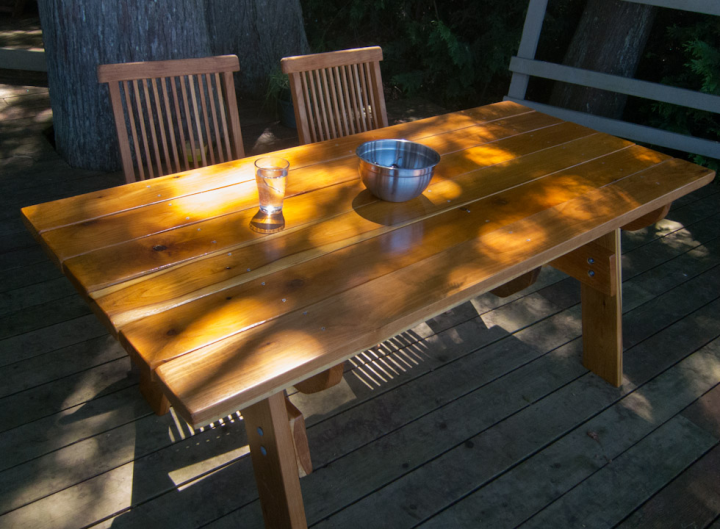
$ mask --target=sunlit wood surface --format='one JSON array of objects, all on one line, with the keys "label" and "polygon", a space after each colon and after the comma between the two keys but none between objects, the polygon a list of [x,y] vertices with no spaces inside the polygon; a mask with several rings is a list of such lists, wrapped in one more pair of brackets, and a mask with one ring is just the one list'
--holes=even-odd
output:
[{"label": "sunlit wood surface", "polygon": [[[482,292],[487,291],[657,209],[711,181],[712,171],[592,130],[551,118],[509,101],[280,152],[291,162],[283,232],[264,236],[251,231],[248,224],[258,205],[251,158],[23,209],[27,223],[111,331],[117,335],[134,360],[154,371],[180,414],[193,424],[207,423],[292,385]],[[417,199],[401,204],[379,201],[367,192],[359,179],[354,149],[365,140],[405,137],[437,149],[443,157],[428,189]]]},{"label": "sunlit wood surface", "polygon": [[[637,232],[623,232],[623,318],[625,345],[625,380],[615,389],[585,369],[581,362],[580,285],[557,270],[545,266],[533,286],[506,298],[483,294],[347,360],[342,384],[325,392],[306,396],[289,389],[290,399],[305,415],[314,472],[301,480],[308,523],[317,528],[392,527],[620,527],[716,527],[720,522],[720,269],[720,185],[711,184],[675,201],[666,219]],[[0,528],[154,527],[260,528],[263,523],[244,424],[236,414],[207,428],[191,428],[176,415],[155,416],[138,392],[138,376],[125,352],[25,230],[18,212],[21,207],[119,185],[124,177],[68,168],[40,134],[49,108],[48,90],[22,86],[10,91],[0,85],[6,106],[0,101],[0,181],[3,185],[0,239]],[[253,117],[240,108],[247,153],[268,124],[255,119],[255,137],[249,134]]]}]

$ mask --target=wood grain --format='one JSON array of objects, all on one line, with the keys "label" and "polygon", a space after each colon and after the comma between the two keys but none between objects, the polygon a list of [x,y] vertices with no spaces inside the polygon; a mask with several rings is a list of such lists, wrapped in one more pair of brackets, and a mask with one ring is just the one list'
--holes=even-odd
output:
[{"label": "wood grain", "polygon": [[620,229],[616,229],[592,242],[611,252],[609,262],[614,265],[614,270],[606,278],[606,282],[611,282],[614,275],[614,289],[594,287],[583,282],[581,286],[583,337],[583,365],[617,388],[622,384],[623,372],[622,310],[621,267]]},{"label": "wood grain", "polygon": [[[627,171],[645,169],[658,159],[640,161],[635,154],[638,147],[634,147],[531,183],[511,189],[475,202],[476,195],[468,194],[460,208],[448,209],[440,197],[441,213],[374,237],[342,248],[275,273],[265,274],[247,283],[202,297],[196,300],[128,324],[122,328],[122,339],[127,349],[154,369],[162,362],[284,314],[397,270],[457,245],[578,197],[593,188],[609,184],[617,177],[608,167],[626,167]],[[259,255],[273,254],[265,250],[255,249]],[[468,179],[468,183],[485,181],[475,177]],[[401,209],[396,220],[400,223]]]},{"label": "wood grain", "polygon": [[[251,166],[260,155],[197,170],[192,170],[155,179],[150,182],[140,182],[23,208],[22,213],[28,229],[35,235],[48,230],[76,223],[85,222],[123,211],[214,189],[250,180],[251,170],[246,169],[246,178],[238,178],[237,172],[247,166]],[[456,113],[433,117],[409,123],[392,126],[360,135],[320,144],[277,151],[277,155],[289,160],[291,168],[303,167],[353,155],[356,146],[365,141],[402,136],[415,141],[438,134],[534,112],[526,107],[508,101],[480,108],[471,114]]]},{"label": "wood grain", "polygon": [[290,428],[284,394],[280,392],[260,402],[242,410],[249,442],[255,477],[266,527],[275,528],[307,528],[292,435]]},{"label": "wood grain", "polygon": [[[128,210],[89,221],[58,228],[42,234],[42,240],[54,256],[61,262],[71,257],[116,244],[230,213],[258,206],[253,166],[246,164],[235,173],[241,184],[230,185],[222,188]],[[553,125],[557,120],[542,118],[542,114],[533,113],[510,120],[501,120],[488,126],[471,127],[459,133],[449,133],[431,137],[430,146],[443,154],[500,140]],[[358,179],[356,158],[352,156],[329,163],[321,172],[314,166],[296,169],[291,168],[287,198],[321,187]],[[550,141],[557,141],[556,137],[566,131],[562,130],[545,131],[551,135]],[[584,129],[576,128],[578,137]]]},{"label": "wood grain", "polygon": [[[708,182],[714,175],[705,169],[673,159],[647,171],[621,180],[477,238],[315,304],[175,359],[159,367],[156,372],[167,389],[170,400],[194,424],[209,420],[223,407],[262,399],[279,387],[285,387],[331,366],[378,341],[380,337],[392,335],[438,312],[466,300],[478,293],[498,286],[505,281],[620,227],[625,216],[637,211],[647,212]],[[380,304],[376,303],[378,292],[394,292]],[[661,185],[646,185],[649,177],[653,181]],[[678,177],[686,183],[678,186]],[[462,267],[450,266],[461,261]]]},{"label": "wood grain", "polygon": [[[234,250],[262,237],[249,229],[249,221],[256,211],[246,209],[237,213],[212,218],[198,223],[104,248],[69,259],[64,263],[69,277],[80,287],[90,291],[105,287],[203,256]],[[519,135],[487,145],[483,145],[448,155],[442,161],[431,183],[444,184],[443,188],[432,191],[436,195],[424,194],[437,205],[431,206],[422,197],[408,203],[414,208],[440,210],[457,206],[463,188],[458,188],[456,174],[465,180],[476,181],[469,174],[473,169],[517,159],[517,163],[529,167],[530,156],[523,158],[520,154],[537,150],[538,145],[559,142],[566,142],[582,132],[571,128],[563,131],[550,127],[547,133],[528,140]],[[362,193],[363,187],[354,168],[346,167],[348,182],[287,198],[283,211],[286,221],[286,230],[273,236],[278,237],[304,225],[314,224],[377,200],[366,192]],[[517,177],[521,183],[530,174],[541,174],[549,166],[560,169],[582,161],[587,155],[598,156],[628,146],[627,142],[607,136],[580,141],[581,153],[569,148],[545,149],[533,156],[535,162],[534,173],[524,172]],[[310,185],[312,176],[318,182],[330,181],[335,178],[342,181],[343,172],[339,169],[347,162],[339,161],[308,173],[308,181],[298,177],[298,186]],[[494,182],[484,179],[468,185],[475,186],[494,185],[497,191],[508,185],[508,179]],[[401,209],[397,206],[386,206],[386,210],[393,213]],[[250,184],[248,191],[256,201],[256,192]],[[289,194],[295,194],[291,182]],[[125,258],[129,255],[135,256],[131,261]],[[442,196],[446,202],[438,202]]]},{"label": "wood grain", "polygon": [[617,294],[618,288],[618,279],[617,275],[618,267],[617,261],[621,257],[617,253],[596,242],[592,242],[548,263],[552,266],[581,282],[583,284],[595,289],[604,294],[611,297]]}]

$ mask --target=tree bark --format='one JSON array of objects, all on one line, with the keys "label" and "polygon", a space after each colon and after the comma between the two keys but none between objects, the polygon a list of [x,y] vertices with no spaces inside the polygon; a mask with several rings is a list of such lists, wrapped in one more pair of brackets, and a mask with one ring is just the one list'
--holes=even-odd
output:
[{"label": "tree bark", "polygon": [[112,171],[120,168],[118,144],[109,99],[107,85],[100,85],[97,80],[97,68],[98,64],[210,56],[210,46],[204,14],[203,0],[188,0],[168,2],[149,2],[145,0],[38,0],[46,56],[56,149],[71,166],[97,170]]},{"label": "tree bark", "polygon": [[73,167],[109,171],[120,169],[118,146],[107,86],[98,84],[96,71],[99,64],[189,58],[233,53],[239,56],[241,70],[235,85],[258,96],[266,87],[265,77],[283,56],[307,52],[308,46],[303,27],[299,0],[155,0],[38,0],[47,63],[56,147],[60,155]]},{"label": "tree bark", "polygon": [[[656,12],[656,7],[617,0],[588,0],[571,43],[563,61],[565,65],[627,77],[633,77],[650,33]],[[622,117],[627,96],[571,84],[556,83],[551,96],[550,104],[565,108],[618,119]]]},{"label": "tree bark", "polygon": [[268,74],[275,69],[279,70],[280,59],[287,56],[307,54],[309,47],[304,29],[301,9],[299,0],[256,0],[239,2],[235,0],[207,0],[207,18],[212,51],[216,55],[231,53],[239,55],[240,71],[236,76],[236,85],[240,91],[257,97],[263,96],[266,90]]}]

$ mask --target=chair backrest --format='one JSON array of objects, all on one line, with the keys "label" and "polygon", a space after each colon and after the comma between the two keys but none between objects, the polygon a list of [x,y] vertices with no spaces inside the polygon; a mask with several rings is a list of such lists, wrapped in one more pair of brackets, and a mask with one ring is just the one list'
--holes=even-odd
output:
[{"label": "chair backrest", "polygon": [[[704,111],[720,113],[720,96],[654,83],[536,60],[535,56],[545,14],[548,0],[530,0],[517,57],[512,57],[509,68],[513,75],[506,100],[510,100],[565,120],[572,121],[606,133],[638,141],[716,158],[720,157],[720,142],[699,138],[581,112],[526,100],[526,92],[530,76],[534,76],[673,104]],[[715,0],[624,0],[637,3],[720,16],[720,2]]]},{"label": "chair backrest", "polygon": [[244,157],[244,153],[232,71],[239,71],[239,61],[236,55],[203,58],[100,65],[97,72],[99,82],[108,84],[120,149],[123,168],[127,182],[160,176]]},{"label": "chair backrest", "polygon": [[312,143],[388,126],[379,62],[383,59],[381,47],[368,47],[333,52],[282,58],[281,63],[282,71],[289,75],[290,84],[299,136],[301,144]]}]

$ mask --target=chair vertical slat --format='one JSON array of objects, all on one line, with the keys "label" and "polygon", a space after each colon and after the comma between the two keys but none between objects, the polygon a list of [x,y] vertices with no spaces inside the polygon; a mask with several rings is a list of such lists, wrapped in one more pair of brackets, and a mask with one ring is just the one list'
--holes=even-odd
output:
[{"label": "chair vertical slat", "polygon": [[371,77],[370,75],[370,71],[368,67],[368,63],[364,63],[360,66],[363,70],[363,77],[365,81],[364,91],[366,98],[366,102],[367,104],[366,109],[370,128],[373,129],[377,128],[377,123],[374,115],[375,111],[372,100],[372,89],[370,81]]},{"label": "chair vertical slat", "polygon": [[338,101],[336,85],[333,73],[334,73],[332,68],[328,68],[323,71],[327,72],[328,83],[333,105],[334,113],[334,119],[337,129],[337,133],[336,137],[340,137],[348,135],[343,126],[342,117],[342,112]]},{"label": "chair vertical slat", "polygon": [[[179,83],[181,87],[183,96],[185,95],[182,77],[171,77],[170,82],[177,117],[181,116],[180,103],[180,99],[177,92],[177,84]],[[188,156],[185,135],[183,125],[181,121],[178,126],[180,137],[180,143],[183,155],[183,163],[186,171],[190,169],[189,165],[190,161]],[[189,113],[187,103],[185,103],[186,116],[186,124],[189,117]]]},{"label": "chair vertical slat", "polygon": [[296,119],[296,124],[300,143],[304,144],[312,142],[310,129],[309,110],[306,99],[307,93],[304,77],[304,72],[295,72],[289,74],[290,88]]},{"label": "chair vertical slat", "polygon": [[215,157],[212,142],[212,138],[210,130],[209,123],[206,99],[206,82],[206,76],[203,74],[199,74],[197,78],[199,94],[199,98],[201,102],[202,113],[206,136],[206,143],[208,152],[209,152],[211,164],[215,165]]},{"label": "chair vertical slat", "polygon": [[376,119],[376,124],[378,128],[387,127],[388,123],[386,105],[384,95],[380,66],[379,62],[375,62],[370,66],[371,71],[373,103],[374,115]]},{"label": "chair vertical slat", "polygon": [[245,156],[237,105],[237,101],[232,73],[228,72],[222,73],[226,102],[226,106],[230,120],[230,126],[233,133],[232,141],[235,151],[234,156],[230,159],[239,159]]},{"label": "chair vertical slat", "polygon": [[[145,124],[145,121],[142,109],[142,102],[137,80],[133,80],[133,85],[137,106],[138,116],[138,120],[140,124],[140,128],[142,135],[143,143],[145,151],[148,172],[151,178],[154,178],[154,173],[152,164],[151,153],[149,147]],[[140,158],[139,163],[142,163]]]},{"label": "chair vertical slat", "polygon": [[317,133],[316,141],[321,141],[325,139],[323,130],[320,112],[320,102],[318,98],[317,93],[315,79],[313,75],[313,70],[308,73],[308,78],[310,82],[311,93],[313,102],[313,118],[316,125],[318,134]]},{"label": "chair vertical slat", "polygon": [[350,91],[346,73],[346,66],[342,65],[338,67],[339,74],[340,74],[342,94],[344,97],[344,102],[345,116],[347,121],[349,134],[355,134],[355,128],[353,120],[353,112],[350,97],[349,98]]},{"label": "chair vertical slat", "polygon": [[332,71],[334,75],[334,84],[336,88],[338,105],[340,117],[343,127],[343,135],[351,135],[347,115],[347,111],[343,97],[343,88],[338,67],[333,67]]},{"label": "chair vertical slat", "polygon": [[[127,184],[135,181],[134,171],[127,130],[120,91],[120,82],[110,82],[108,85],[113,113],[120,150],[122,164],[126,181]],[[132,112],[129,108],[128,113]]]},{"label": "chair vertical slat", "polygon": [[[172,120],[171,110],[168,93],[168,82],[173,83],[172,79],[168,80],[168,78],[161,78],[160,82],[162,87],[163,96],[166,113],[165,113],[168,130],[168,134],[171,141],[171,148],[177,172],[182,171],[178,154],[175,130]],[[178,116],[180,115],[178,107]]]},{"label": "chair vertical slat", "polygon": [[352,65],[347,65],[346,70],[348,74],[348,82],[350,90],[350,98],[352,105],[352,120],[354,125],[357,129],[357,133],[362,131],[362,125],[360,119],[357,94],[356,93],[356,80],[354,75],[354,71]]},{"label": "chair vertical slat", "polygon": [[168,169],[168,172],[173,172],[170,158],[165,130],[161,104],[158,91],[156,78],[152,78],[151,80],[156,109],[158,118],[157,125],[160,130],[161,141],[166,165]]},{"label": "chair vertical slat", "polygon": [[[149,82],[149,79],[141,80],[145,97],[145,101],[147,110],[148,128],[150,129],[152,144],[158,175],[164,174],[161,161],[159,145],[157,140],[156,125],[153,114],[152,101],[150,97],[148,86]],[[147,163],[151,164],[150,156]]]},{"label": "chair vertical slat", "polygon": [[363,109],[367,117],[369,130],[376,128],[373,117],[371,105],[369,83],[369,75],[367,75],[367,62],[362,64],[358,65],[361,72],[362,85],[363,91]]},{"label": "chair vertical slat", "polygon": [[[223,139],[225,143],[227,158],[222,161],[232,160],[232,153],[229,141],[229,133],[226,120],[222,89],[219,73],[217,71],[214,75],[218,104],[217,105],[217,113],[220,117],[221,122],[220,124],[222,131]],[[213,103],[213,114],[215,114],[215,109]],[[218,136],[218,146],[221,143]],[[219,147],[221,151],[223,150]]]},{"label": "chair vertical slat", "polygon": [[355,80],[355,85],[357,94],[359,115],[358,119],[363,131],[369,130],[369,125],[367,120],[366,109],[363,92],[364,88],[364,84],[362,76],[362,65],[358,68],[358,64],[354,64],[353,68]]},{"label": "chair vertical slat", "polygon": [[370,47],[283,58],[281,62],[282,72],[289,75],[300,139],[302,143],[325,140],[371,130],[388,125],[379,64],[383,59],[381,47]]},{"label": "chair vertical slat", "polygon": [[[305,105],[305,114],[299,114],[300,119],[300,123],[298,123],[299,130],[303,130],[307,126],[312,142],[318,142],[318,137],[315,120],[313,116],[313,112],[312,103],[310,97],[310,87],[308,83],[308,79],[310,75],[308,72],[292,73],[290,76],[299,75],[302,83],[302,89]],[[305,139],[300,139],[305,143],[309,142]]]},{"label": "chair vertical slat", "polygon": [[98,65],[97,78],[100,83],[108,84],[126,180],[131,183],[139,177],[144,179],[243,157],[244,153],[234,85],[233,72],[239,71],[239,61],[236,54],[205,58]]},{"label": "chair vertical slat", "polygon": [[[179,77],[186,116],[187,129],[190,145],[190,154],[188,158],[191,158],[194,168],[198,168],[199,166],[197,161],[195,144],[193,130],[193,119],[190,111],[185,83],[185,79],[192,76],[185,76]],[[192,82],[189,83],[192,89]]]},{"label": "chair vertical slat", "polygon": [[131,83],[127,81],[125,82],[124,91],[127,111],[128,113],[131,131],[133,139],[134,149],[136,161],[141,180],[145,180],[145,173],[142,161],[142,156],[139,144],[139,141],[137,133],[137,128],[135,122],[133,108],[130,97]]},{"label": "chair vertical slat", "polygon": [[332,115],[337,113],[333,107],[332,97],[327,78],[326,69],[319,70],[321,76],[325,106],[327,108],[328,122],[330,126],[329,134],[331,139],[338,137],[338,134],[336,130],[334,115]]},{"label": "chair vertical slat", "polygon": [[322,81],[319,70],[314,70],[315,76],[316,87],[318,91],[319,95],[320,109],[320,113],[322,117],[322,124],[324,127],[323,140],[331,139],[331,135],[325,103],[325,95],[323,92]]}]

